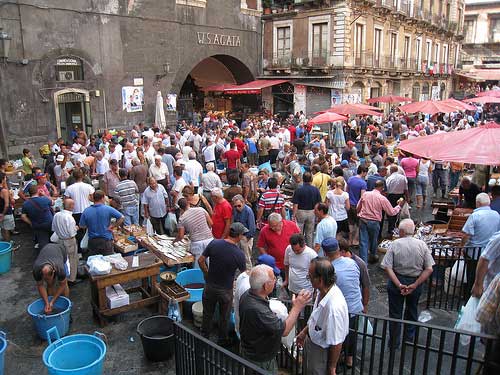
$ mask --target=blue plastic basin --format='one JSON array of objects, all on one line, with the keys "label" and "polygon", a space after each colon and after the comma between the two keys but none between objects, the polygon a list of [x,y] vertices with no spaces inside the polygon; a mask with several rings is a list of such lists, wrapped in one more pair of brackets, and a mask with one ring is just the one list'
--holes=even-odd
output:
[{"label": "blue plastic basin", "polygon": [[189,288],[185,287],[187,285],[197,283],[205,284],[205,281],[203,273],[200,269],[188,269],[178,273],[175,281],[180,285],[184,287],[190,293],[190,298],[186,301],[191,302],[196,302],[202,300],[203,288]]},{"label": "blue plastic basin", "polygon": [[11,243],[7,242],[0,242],[0,275],[9,271],[11,267],[12,255],[12,248]]},{"label": "blue plastic basin", "polygon": [[4,373],[4,363],[5,353],[7,346],[7,342],[5,333],[2,331],[0,331],[0,375],[3,375]]},{"label": "blue plastic basin", "polygon": [[[54,303],[54,308],[61,312],[47,316],[44,312],[45,304],[41,298],[30,304],[27,309],[28,313],[32,318],[36,332],[42,340],[47,340],[47,331],[51,328],[55,326],[60,337],[64,336],[69,332],[70,316],[72,304],[70,300],[64,296],[60,296]],[[53,299],[49,296],[49,300]]]}]

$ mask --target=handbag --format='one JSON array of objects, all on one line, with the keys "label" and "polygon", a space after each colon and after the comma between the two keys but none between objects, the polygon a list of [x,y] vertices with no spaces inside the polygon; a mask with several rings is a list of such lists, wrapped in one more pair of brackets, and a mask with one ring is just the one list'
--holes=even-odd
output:
[{"label": "handbag", "polygon": [[274,212],[275,208],[276,205],[280,195],[278,191],[277,194],[277,195],[274,203],[271,209],[266,209],[263,211],[262,220],[267,222],[268,218],[270,215],[270,214]]}]

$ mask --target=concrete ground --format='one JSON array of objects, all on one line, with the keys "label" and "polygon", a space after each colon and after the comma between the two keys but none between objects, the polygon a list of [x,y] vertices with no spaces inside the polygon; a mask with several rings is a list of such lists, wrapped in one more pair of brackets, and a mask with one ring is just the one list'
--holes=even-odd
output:
[{"label": "concrete ground", "polygon": [[[5,375],[46,374],[41,357],[47,344],[38,338],[32,326],[31,318],[26,311],[27,306],[39,297],[31,273],[31,267],[34,257],[30,231],[23,223],[17,222],[21,234],[13,238],[23,246],[13,254],[12,268],[9,272],[0,276],[0,300],[2,304],[0,311],[0,330],[5,331],[9,342],[5,359]],[[93,318],[90,305],[90,286],[87,280],[71,288],[70,298],[73,303],[72,315],[73,319],[69,334],[101,332],[107,336],[107,349],[104,374],[123,375],[140,374],[144,375],[165,374],[175,374],[174,360],[161,363],[151,363],[145,360],[140,340],[136,332],[136,326],[142,319],[156,314],[156,309],[144,309],[122,314],[112,321],[104,328],[100,328]],[[382,270],[377,265],[369,267],[373,284],[369,313],[384,316],[388,316],[387,297],[385,290],[386,279]],[[456,314],[434,309],[430,323],[441,326],[450,327],[455,323]],[[428,208],[413,217],[418,222],[430,219],[430,209]]]}]

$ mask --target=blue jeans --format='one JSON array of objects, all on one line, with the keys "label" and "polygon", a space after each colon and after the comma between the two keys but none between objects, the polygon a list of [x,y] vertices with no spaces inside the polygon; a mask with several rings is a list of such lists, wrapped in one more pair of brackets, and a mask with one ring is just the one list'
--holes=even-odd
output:
[{"label": "blue jeans", "polygon": [[429,181],[429,180],[428,176],[423,176],[419,175],[418,177],[417,175],[416,186],[416,196],[426,196],[427,188]]},{"label": "blue jeans", "polygon": [[[412,321],[418,321],[418,303],[422,290],[422,284],[415,289],[410,295],[403,296],[398,286],[394,284],[391,280],[388,280],[387,286],[389,307],[389,318],[402,319]],[[401,332],[401,323],[390,322],[389,327],[389,347],[394,348],[399,348]],[[415,326],[411,325],[405,325],[405,339],[410,341],[414,338],[415,330]],[[397,277],[401,284],[408,285],[413,284],[418,277],[409,277],[396,274]]]},{"label": "blue jeans", "polygon": [[138,206],[130,206],[128,207],[123,207],[122,209],[122,213],[124,216],[124,225],[129,225],[134,224],[139,225],[139,210]]},{"label": "blue jeans", "polygon": [[462,173],[461,171],[455,172],[454,172],[450,170],[449,174],[450,178],[450,184],[449,189],[452,190],[456,187],[459,181],[461,173]]},{"label": "blue jeans", "polygon": [[366,264],[367,263],[368,257],[368,250],[372,255],[376,255],[378,246],[378,236],[380,229],[380,222],[376,221],[361,219],[361,217],[359,221],[360,231],[359,237],[360,247],[360,256]]}]

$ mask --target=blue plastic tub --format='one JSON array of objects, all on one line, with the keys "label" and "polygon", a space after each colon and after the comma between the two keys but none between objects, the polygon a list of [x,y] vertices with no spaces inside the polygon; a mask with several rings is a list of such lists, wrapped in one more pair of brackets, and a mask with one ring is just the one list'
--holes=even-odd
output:
[{"label": "blue plastic tub", "polygon": [[12,255],[12,248],[11,243],[7,242],[0,242],[0,275],[9,271],[11,267]]},{"label": "blue plastic tub", "polygon": [[205,281],[203,273],[200,269],[188,269],[178,273],[175,281],[180,285],[184,286],[186,290],[190,293],[190,297],[186,302],[196,302],[202,300],[203,288],[193,288],[195,289],[185,287],[187,285],[196,283],[197,284],[205,284]]},{"label": "blue plastic tub", "polygon": [[[70,300],[64,296],[60,296],[54,304],[54,308],[61,312],[47,316],[44,312],[45,303],[41,298],[30,304],[27,309],[28,313],[32,318],[36,332],[43,340],[47,340],[47,331],[53,327],[57,329],[59,337],[65,336],[69,332],[70,316],[72,304]],[[51,300],[52,296],[48,298]]]},{"label": "blue plastic tub", "polygon": [[4,373],[4,363],[5,353],[7,346],[6,334],[2,331],[0,331],[0,375],[3,375]]},{"label": "blue plastic tub", "polygon": [[[102,339],[98,337],[103,335],[95,331],[94,335],[82,334],[71,335],[63,338],[59,338],[57,329],[53,327],[45,333],[48,338],[49,345],[45,350],[42,357],[44,363],[48,370],[48,375],[102,375],[104,360],[106,352],[106,345]],[[52,343],[52,337],[57,338]]]}]

